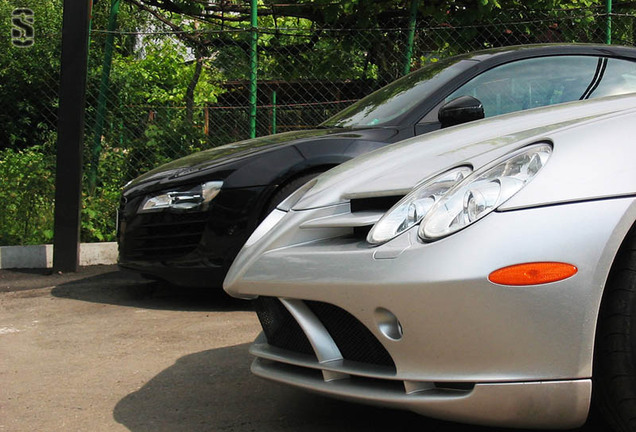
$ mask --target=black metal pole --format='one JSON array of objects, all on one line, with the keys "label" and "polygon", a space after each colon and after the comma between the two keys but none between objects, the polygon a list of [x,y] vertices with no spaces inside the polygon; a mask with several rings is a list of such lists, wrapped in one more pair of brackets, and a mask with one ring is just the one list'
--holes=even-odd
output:
[{"label": "black metal pole", "polygon": [[59,101],[55,206],[53,267],[55,271],[70,272],[77,271],[79,264],[79,247],[82,171],[82,150],[84,135],[84,121],[88,44],[89,20],[92,0],[64,0],[62,39],[61,70]]}]

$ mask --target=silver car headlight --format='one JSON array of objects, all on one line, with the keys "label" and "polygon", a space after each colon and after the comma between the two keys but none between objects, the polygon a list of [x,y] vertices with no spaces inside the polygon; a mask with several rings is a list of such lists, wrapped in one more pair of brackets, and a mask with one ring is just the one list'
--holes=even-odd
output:
[{"label": "silver car headlight", "polygon": [[419,236],[425,241],[433,241],[454,233],[470,225],[495,210],[519,191],[532,180],[546,163],[552,151],[552,145],[542,143],[523,148],[487,165],[476,171],[451,190],[433,206],[423,219],[419,228]]},{"label": "silver car headlight", "polygon": [[167,209],[181,211],[194,210],[198,210],[202,211],[206,210],[209,204],[220,191],[223,184],[223,181],[210,181],[197,186],[185,189],[177,189],[170,191],[163,192],[159,194],[151,195],[146,197],[140,206],[138,212],[142,213],[165,210]]},{"label": "silver car headlight", "polygon": [[367,237],[368,243],[379,244],[389,241],[420,222],[431,208],[451,189],[466,178],[473,170],[467,166],[461,166],[445,172],[421,183],[389,210],[371,229]]}]

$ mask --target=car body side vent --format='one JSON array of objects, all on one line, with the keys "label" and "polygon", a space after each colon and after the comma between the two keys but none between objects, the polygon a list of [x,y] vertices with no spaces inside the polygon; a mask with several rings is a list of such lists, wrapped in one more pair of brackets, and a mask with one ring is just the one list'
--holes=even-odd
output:
[{"label": "car body side vent", "polygon": [[360,198],[354,198],[350,200],[351,210],[352,213],[366,211],[387,211],[403,197],[402,195],[393,195],[391,196],[376,197]]}]

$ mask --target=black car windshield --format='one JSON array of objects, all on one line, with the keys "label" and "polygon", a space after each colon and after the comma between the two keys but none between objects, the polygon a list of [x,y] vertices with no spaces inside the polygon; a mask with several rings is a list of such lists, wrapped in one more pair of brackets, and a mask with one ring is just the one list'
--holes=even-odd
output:
[{"label": "black car windshield", "polygon": [[322,127],[363,127],[385,125],[392,125],[400,116],[414,108],[418,104],[428,97],[443,84],[475,64],[474,61],[466,60],[467,56],[456,56],[450,58],[431,63],[412,73],[401,78],[365,97],[322,123]]}]

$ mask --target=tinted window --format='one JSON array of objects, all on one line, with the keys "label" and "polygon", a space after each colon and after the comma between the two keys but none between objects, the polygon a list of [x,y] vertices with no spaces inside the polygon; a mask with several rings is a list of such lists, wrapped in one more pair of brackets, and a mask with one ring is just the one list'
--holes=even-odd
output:
[{"label": "tinted window", "polygon": [[449,80],[475,64],[472,60],[464,60],[465,56],[457,56],[430,64],[392,83],[369,95],[324,122],[322,126],[351,127],[359,127],[391,124],[402,115],[409,111]]},{"label": "tinted window", "polygon": [[476,97],[483,103],[486,117],[543,106],[589,98],[627,93],[636,91],[636,63],[618,59],[602,59],[590,56],[555,56],[517,61],[496,67],[476,77],[446,98],[447,101],[463,95],[470,95]]}]

